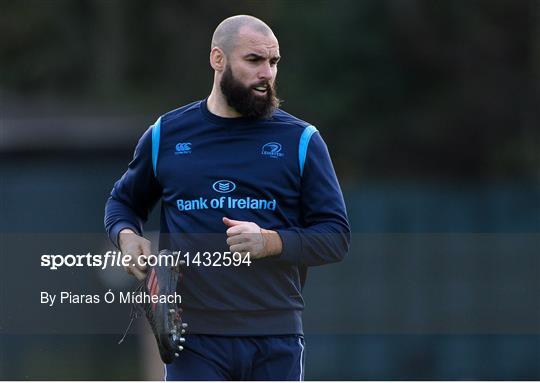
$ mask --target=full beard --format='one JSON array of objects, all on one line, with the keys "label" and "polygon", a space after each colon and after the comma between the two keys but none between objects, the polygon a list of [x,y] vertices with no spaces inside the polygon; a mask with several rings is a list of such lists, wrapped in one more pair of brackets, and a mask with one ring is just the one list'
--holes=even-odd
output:
[{"label": "full beard", "polygon": [[[273,85],[267,82],[263,82],[256,84],[251,87],[246,87],[235,78],[233,74],[230,66],[227,66],[220,82],[220,88],[229,106],[233,108],[244,117],[255,119],[267,118],[271,117],[273,113],[280,105],[280,100],[277,98],[275,89]],[[253,93],[253,87],[266,86],[266,94],[258,96]]]}]

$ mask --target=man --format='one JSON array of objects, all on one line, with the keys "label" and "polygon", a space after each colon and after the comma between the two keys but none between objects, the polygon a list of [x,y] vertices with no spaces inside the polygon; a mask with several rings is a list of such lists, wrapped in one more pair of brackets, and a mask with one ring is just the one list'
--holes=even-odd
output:
[{"label": "man", "polygon": [[[262,20],[241,14],[224,20],[213,33],[209,63],[214,71],[213,87],[209,97],[164,114],[142,135],[127,171],[115,185],[106,206],[105,225],[110,238],[123,252],[137,258],[150,255],[150,242],[142,237],[142,224],[157,201],[161,199],[161,226],[159,247],[190,253],[191,264],[184,268],[181,286],[183,317],[189,325],[183,352],[167,368],[167,380],[302,380],[304,375],[304,342],[301,315],[304,305],[301,293],[306,277],[307,267],[340,261],[349,249],[350,231],[343,199],[327,149],[320,135],[313,126],[280,110],[275,88],[278,62],[280,58],[278,42],[271,29]],[[240,253],[241,265],[226,265],[226,251]],[[131,265],[126,271],[141,281],[145,275],[145,267]],[[213,256],[209,263],[195,263],[195,252]]]}]

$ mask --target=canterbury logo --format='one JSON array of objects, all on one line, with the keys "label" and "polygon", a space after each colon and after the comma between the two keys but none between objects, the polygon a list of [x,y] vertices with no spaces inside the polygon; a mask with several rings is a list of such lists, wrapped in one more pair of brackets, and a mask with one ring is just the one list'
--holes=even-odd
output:
[{"label": "canterbury logo", "polygon": [[191,147],[192,143],[188,142],[184,142],[186,143],[177,143],[175,147],[175,154],[190,154],[191,152]]}]

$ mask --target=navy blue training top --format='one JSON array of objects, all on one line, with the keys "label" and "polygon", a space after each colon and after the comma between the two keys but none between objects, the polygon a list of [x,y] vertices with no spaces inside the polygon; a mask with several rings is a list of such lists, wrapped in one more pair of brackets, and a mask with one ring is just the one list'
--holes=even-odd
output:
[{"label": "navy blue training top", "polygon": [[350,230],[343,198],[326,145],[317,130],[309,124],[279,109],[269,119],[225,118],[214,115],[207,109],[206,100],[201,100],[164,114],[142,136],[126,172],[115,184],[105,208],[105,225],[108,235],[117,246],[119,230],[129,228],[142,235],[143,225],[156,202],[161,199],[161,223],[159,248],[191,253],[191,259],[198,252],[216,252],[229,251],[223,217],[254,222],[263,228],[278,231],[283,243],[282,255],[251,261],[251,265],[227,266],[213,258],[214,266],[192,265],[184,268],[179,290],[182,296],[183,320],[189,324],[189,333],[225,335],[303,334],[301,315],[304,305],[301,293],[305,281],[307,267],[340,261],[349,250]]}]

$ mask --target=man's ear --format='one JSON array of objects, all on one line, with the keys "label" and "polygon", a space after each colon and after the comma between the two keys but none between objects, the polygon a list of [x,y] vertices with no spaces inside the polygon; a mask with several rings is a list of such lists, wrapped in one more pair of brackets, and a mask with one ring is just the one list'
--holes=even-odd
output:
[{"label": "man's ear", "polygon": [[215,47],[211,49],[210,56],[210,64],[213,69],[218,72],[220,72],[224,70],[226,62],[226,58],[224,52],[220,49],[221,48]]}]

